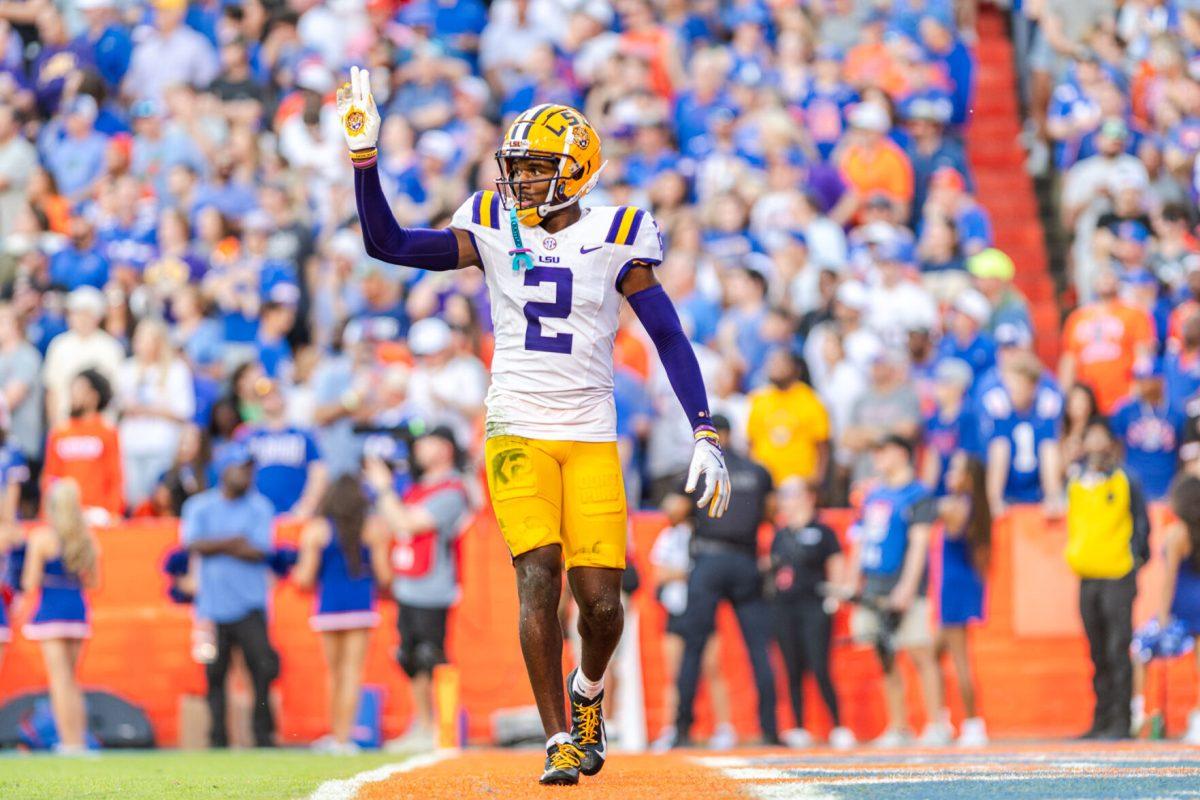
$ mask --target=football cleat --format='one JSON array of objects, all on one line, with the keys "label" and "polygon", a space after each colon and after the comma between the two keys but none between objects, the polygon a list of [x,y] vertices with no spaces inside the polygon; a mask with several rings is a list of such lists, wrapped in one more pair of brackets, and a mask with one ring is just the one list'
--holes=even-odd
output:
[{"label": "football cleat", "polygon": [[564,743],[551,745],[547,750],[544,771],[539,782],[544,785],[574,785],[578,783],[581,763],[584,753],[570,741]]},{"label": "football cleat", "polygon": [[600,691],[595,698],[589,699],[577,693],[574,689],[574,681],[578,667],[567,676],[568,694],[571,706],[572,741],[583,754],[580,772],[587,776],[592,776],[598,773],[604,765],[607,747],[607,739],[601,708],[604,692]]}]

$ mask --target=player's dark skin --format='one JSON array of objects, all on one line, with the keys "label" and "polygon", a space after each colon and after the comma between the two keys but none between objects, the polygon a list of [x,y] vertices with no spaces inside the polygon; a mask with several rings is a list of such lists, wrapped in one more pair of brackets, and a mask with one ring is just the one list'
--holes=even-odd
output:
[{"label": "player's dark skin", "polygon": [[[562,664],[563,633],[558,613],[563,567],[562,546],[549,545],[521,554],[514,559],[519,601],[519,629],[522,651],[546,736],[568,731]],[[567,580],[579,608],[578,630],[582,640],[582,672],[591,681],[601,680],[623,631],[623,610],[621,600],[622,569],[594,567],[575,567],[567,571]],[[544,198],[551,179],[557,174],[556,163],[546,159],[513,159],[510,177],[523,182],[516,187],[517,200],[521,207],[530,207]],[[631,267],[617,288],[625,297],[659,284],[650,264]],[[583,213],[577,203],[545,216],[540,226],[549,233],[557,233],[578,221]],[[458,242],[459,268],[482,266],[468,231],[451,227]]]}]

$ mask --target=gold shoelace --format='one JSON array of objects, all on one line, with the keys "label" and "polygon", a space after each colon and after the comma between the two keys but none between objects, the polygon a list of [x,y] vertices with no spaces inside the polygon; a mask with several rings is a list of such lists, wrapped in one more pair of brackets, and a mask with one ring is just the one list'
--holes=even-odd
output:
[{"label": "gold shoelace", "polygon": [[550,763],[552,768],[557,770],[576,769],[581,765],[583,754],[581,750],[573,744],[568,742],[559,745],[556,751],[550,755]]},{"label": "gold shoelace", "polygon": [[598,744],[598,732],[601,720],[599,703],[592,705],[573,704],[579,719],[578,724],[579,744],[592,745]]}]

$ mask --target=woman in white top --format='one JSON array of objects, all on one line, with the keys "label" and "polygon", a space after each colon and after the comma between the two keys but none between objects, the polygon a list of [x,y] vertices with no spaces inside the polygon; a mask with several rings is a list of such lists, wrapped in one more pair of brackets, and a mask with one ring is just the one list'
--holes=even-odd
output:
[{"label": "woman in white top", "polygon": [[173,465],[183,425],[191,420],[195,410],[195,399],[191,371],[171,346],[167,326],[159,319],[145,319],[138,325],[132,340],[133,355],[123,363],[118,373],[117,396],[120,414],[119,435],[123,463],[126,500],[130,509],[134,509],[150,496],[159,479]]}]

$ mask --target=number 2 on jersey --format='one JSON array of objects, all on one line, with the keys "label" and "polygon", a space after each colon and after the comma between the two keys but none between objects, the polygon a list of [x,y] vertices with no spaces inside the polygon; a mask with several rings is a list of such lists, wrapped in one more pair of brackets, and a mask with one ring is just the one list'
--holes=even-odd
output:
[{"label": "number 2 on jersey", "polygon": [[537,266],[524,272],[524,286],[537,286],[547,282],[555,285],[555,299],[551,302],[531,301],[525,304],[524,311],[527,322],[525,350],[565,354],[571,353],[573,337],[571,333],[543,334],[541,319],[565,319],[569,316],[572,305],[573,276],[569,268]]}]

